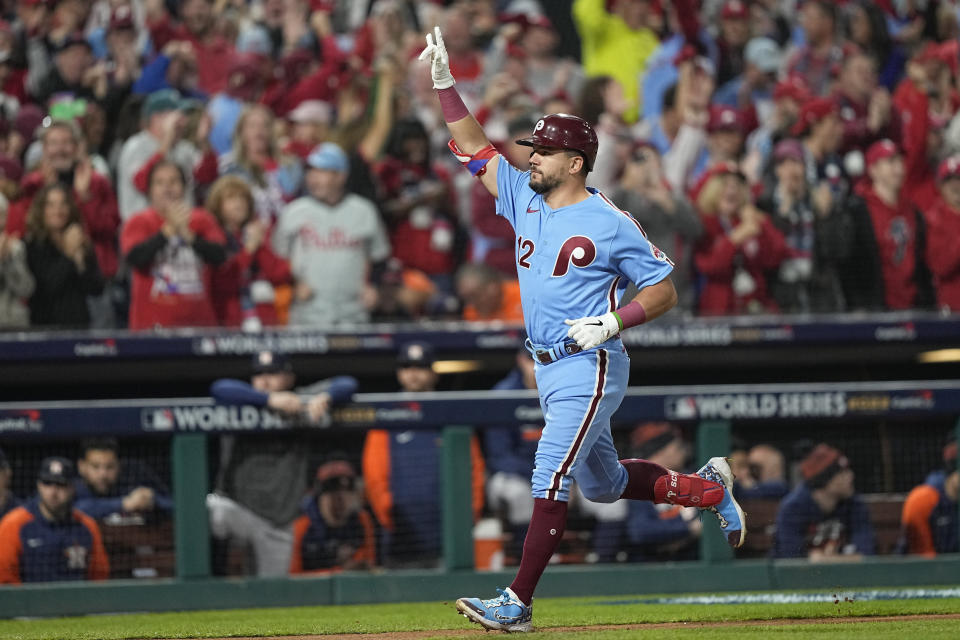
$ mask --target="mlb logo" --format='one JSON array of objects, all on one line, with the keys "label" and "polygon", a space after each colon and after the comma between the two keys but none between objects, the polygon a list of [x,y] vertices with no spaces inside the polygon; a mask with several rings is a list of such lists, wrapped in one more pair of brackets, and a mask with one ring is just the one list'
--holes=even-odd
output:
[{"label": "mlb logo", "polygon": [[694,396],[682,396],[680,397],[668,397],[665,402],[665,414],[668,419],[683,420],[696,419],[698,415],[696,401]]},{"label": "mlb logo", "polygon": [[170,409],[144,409],[141,414],[141,418],[142,428],[146,431],[172,431],[175,426],[174,412]]}]

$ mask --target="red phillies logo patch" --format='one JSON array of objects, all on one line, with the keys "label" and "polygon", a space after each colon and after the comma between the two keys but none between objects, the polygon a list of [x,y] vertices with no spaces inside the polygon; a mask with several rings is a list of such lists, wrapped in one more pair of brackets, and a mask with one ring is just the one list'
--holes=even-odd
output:
[{"label": "red phillies logo patch", "polygon": [[558,255],[552,275],[555,277],[560,277],[566,275],[571,264],[576,267],[582,268],[590,265],[596,257],[596,248],[592,240],[584,236],[572,236],[565,241],[561,247]]}]

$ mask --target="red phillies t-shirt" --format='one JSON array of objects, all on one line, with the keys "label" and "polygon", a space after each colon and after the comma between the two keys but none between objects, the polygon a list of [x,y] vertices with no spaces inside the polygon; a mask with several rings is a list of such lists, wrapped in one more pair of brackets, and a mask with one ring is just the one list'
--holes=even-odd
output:
[{"label": "red phillies t-shirt", "polygon": [[893,310],[908,309],[913,307],[917,292],[917,287],[914,280],[915,262],[916,223],[914,211],[911,204],[905,197],[901,197],[896,207],[886,204],[871,188],[864,191],[870,215],[881,264],[886,307]]},{"label": "red phillies t-shirt", "polygon": [[[143,268],[132,268],[131,299],[129,317],[129,327],[134,330],[158,327],[213,326],[217,324],[212,303],[211,288],[212,268],[204,262],[192,247],[179,238],[173,238],[161,249],[150,264]],[[121,237],[121,250],[124,255],[159,232],[165,219],[153,209],[147,209],[135,215],[125,224]],[[188,226],[196,235],[208,241],[221,244],[225,243],[225,238],[215,219],[203,209],[194,209]]]}]

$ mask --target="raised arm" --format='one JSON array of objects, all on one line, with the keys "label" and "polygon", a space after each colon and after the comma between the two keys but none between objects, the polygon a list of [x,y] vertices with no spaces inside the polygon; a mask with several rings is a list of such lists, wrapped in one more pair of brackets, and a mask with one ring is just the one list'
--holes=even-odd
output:
[{"label": "raised arm", "polygon": [[427,33],[426,40],[427,45],[418,59],[430,61],[432,79],[439,98],[444,118],[453,139],[450,145],[451,150],[473,175],[479,178],[486,188],[494,197],[498,196],[496,175],[500,157],[477,121],[466,107],[454,86],[455,82],[449,67],[449,59],[439,27],[435,27],[433,35]]}]

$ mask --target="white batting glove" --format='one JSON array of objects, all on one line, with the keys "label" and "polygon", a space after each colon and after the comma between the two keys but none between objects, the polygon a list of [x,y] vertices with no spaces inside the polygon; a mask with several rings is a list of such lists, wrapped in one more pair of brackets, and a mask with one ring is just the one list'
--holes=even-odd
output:
[{"label": "white batting glove", "polygon": [[591,349],[605,342],[621,331],[618,319],[611,311],[601,316],[585,317],[574,320],[567,319],[564,323],[570,326],[567,336],[576,341],[579,346],[585,350]]},{"label": "white batting glove", "polygon": [[449,57],[439,27],[435,26],[434,31],[435,37],[428,33],[426,37],[427,45],[417,59],[422,60],[430,59],[433,84],[434,89],[445,89],[453,86],[455,82],[449,67]]}]

